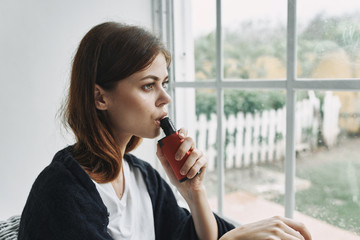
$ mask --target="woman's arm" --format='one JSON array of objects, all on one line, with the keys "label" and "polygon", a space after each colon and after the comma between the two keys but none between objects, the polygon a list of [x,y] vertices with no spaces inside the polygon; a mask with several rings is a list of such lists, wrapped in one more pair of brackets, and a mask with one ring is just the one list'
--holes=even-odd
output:
[{"label": "woman's arm", "polygon": [[195,192],[187,193],[187,197],[184,198],[188,204],[192,215],[195,227],[196,232],[200,240],[201,239],[218,239],[218,228],[217,223],[208,203],[205,188]]},{"label": "woman's arm", "polygon": [[[203,153],[196,148],[192,139],[186,136],[186,130],[180,129],[180,137],[185,139],[176,154],[176,159],[179,160],[183,158],[187,152],[191,149],[191,153],[181,170],[184,170],[188,180],[184,182],[180,183],[175,176],[160,147],[157,148],[157,155],[161,162],[171,182],[178,190],[188,204],[193,217],[196,232],[199,239],[218,239],[218,228],[217,223],[208,203],[205,188],[203,184],[203,180],[207,164],[207,160]],[[311,236],[307,228],[301,223],[287,218],[279,217],[274,217],[249,224],[243,225],[228,232],[219,239],[224,240],[263,240],[268,239],[291,240],[312,240]],[[202,171],[197,176],[198,170]]]},{"label": "woman's arm", "polygon": [[[203,181],[207,164],[207,159],[203,153],[197,149],[195,147],[194,141],[190,138],[186,136],[186,130],[181,129],[179,135],[184,140],[176,154],[178,160],[182,159],[191,148],[192,150],[181,170],[184,170],[186,176],[189,179],[181,183],[180,183],[175,176],[160,147],[157,147],[157,155],[161,162],[171,182],[178,190],[189,206],[193,219],[196,232],[199,238],[209,240],[218,238],[218,228],[217,223],[208,203],[205,188],[203,184]],[[200,171],[200,174],[196,174]]]}]

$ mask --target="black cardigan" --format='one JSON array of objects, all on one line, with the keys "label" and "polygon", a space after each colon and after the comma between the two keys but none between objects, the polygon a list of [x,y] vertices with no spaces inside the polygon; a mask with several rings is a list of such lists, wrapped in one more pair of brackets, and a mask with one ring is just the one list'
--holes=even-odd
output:
[{"label": "black cardigan", "polygon": [[[55,239],[68,240],[108,240],[112,239],[107,230],[107,226],[109,222],[109,216],[106,206],[104,205],[95,185],[89,176],[72,156],[72,147],[70,146],[58,152],[49,166],[46,167],[39,175],[33,185],[22,213],[19,231],[19,240],[57,240]],[[144,178],[152,203],[154,217],[155,237],[160,240],[184,239],[189,240],[197,238],[192,217],[188,210],[179,207],[170,186],[165,182],[154,168],[149,164],[141,160],[130,154],[126,154],[124,158],[131,165],[140,169]],[[214,214],[218,225],[219,238],[226,232],[234,228],[234,226]]]}]

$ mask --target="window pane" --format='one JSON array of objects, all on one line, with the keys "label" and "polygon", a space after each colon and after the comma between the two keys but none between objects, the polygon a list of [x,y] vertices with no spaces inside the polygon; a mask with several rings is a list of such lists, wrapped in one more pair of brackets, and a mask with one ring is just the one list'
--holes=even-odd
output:
[{"label": "window pane", "polygon": [[192,17],[194,44],[195,73],[195,79],[198,81],[214,81],[216,76],[216,10],[216,0],[192,0]]},{"label": "window pane", "polygon": [[192,137],[195,141],[198,149],[204,152],[208,158],[208,162],[207,173],[205,179],[205,184],[210,204],[214,211],[217,211],[217,198],[218,182],[216,156],[217,155],[216,144],[217,119],[216,110],[216,91],[213,89],[196,89],[176,88],[176,124],[178,128],[185,127],[189,130],[188,135]]},{"label": "window pane", "polygon": [[318,1],[307,0],[297,1],[298,7],[298,48],[298,77],[305,78],[360,78],[360,1],[348,0]]},{"label": "window pane", "polygon": [[296,196],[296,212],[295,217],[303,221],[310,229],[314,239],[326,239],[330,240],[347,239],[360,239],[360,148],[360,92],[329,92],[299,91],[297,95],[296,117],[297,121],[296,128],[297,169],[296,174],[297,189]]},{"label": "window pane", "polygon": [[224,107],[225,115],[223,124],[225,128],[225,182],[224,215],[241,223],[248,223],[276,215],[283,215],[284,209],[282,205],[274,203],[274,199],[280,194],[284,193],[284,179],[285,133],[285,91],[268,91],[264,90],[250,91],[229,89],[224,91]]},{"label": "window pane", "polygon": [[224,57],[224,77],[229,80],[234,78],[249,79],[285,79],[286,75],[286,22],[287,0],[259,0],[247,1],[246,4],[242,1],[234,0],[223,0],[223,15]]},{"label": "window pane", "polygon": [[207,173],[205,180],[205,184],[207,191],[209,201],[213,210],[217,210],[218,189],[217,154],[217,125],[216,102],[216,91],[213,89],[196,89],[196,141],[198,148],[202,150],[206,154],[208,158],[208,162]]}]

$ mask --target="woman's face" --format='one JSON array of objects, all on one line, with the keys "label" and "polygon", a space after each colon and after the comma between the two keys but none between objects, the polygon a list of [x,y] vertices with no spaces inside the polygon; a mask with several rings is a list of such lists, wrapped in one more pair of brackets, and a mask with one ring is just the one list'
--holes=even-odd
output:
[{"label": "woman's face", "polygon": [[107,96],[107,112],[114,134],[121,139],[130,137],[134,135],[143,138],[154,138],[160,135],[160,119],[167,115],[167,104],[172,100],[166,92],[168,78],[167,63],[163,54],[159,54],[149,67],[130,76],[118,82],[115,89],[105,93]]}]

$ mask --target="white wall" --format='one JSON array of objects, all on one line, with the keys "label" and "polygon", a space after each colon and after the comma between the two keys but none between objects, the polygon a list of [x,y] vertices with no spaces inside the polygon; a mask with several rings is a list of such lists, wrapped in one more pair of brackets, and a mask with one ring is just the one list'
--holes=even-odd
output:
[{"label": "white wall", "polygon": [[[69,77],[72,57],[83,35],[94,25],[109,20],[125,22],[152,28],[151,0],[75,0],[58,0],[54,1],[42,0],[1,0],[0,5],[0,158],[0,221],[21,212],[32,184],[38,174],[45,166],[49,164],[54,154],[60,149],[73,142],[68,134],[60,133],[61,124],[56,115],[64,97]],[[151,151],[156,151],[153,142],[144,142]],[[149,156],[149,152],[145,155],[141,148],[137,151],[141,156]]]}]

